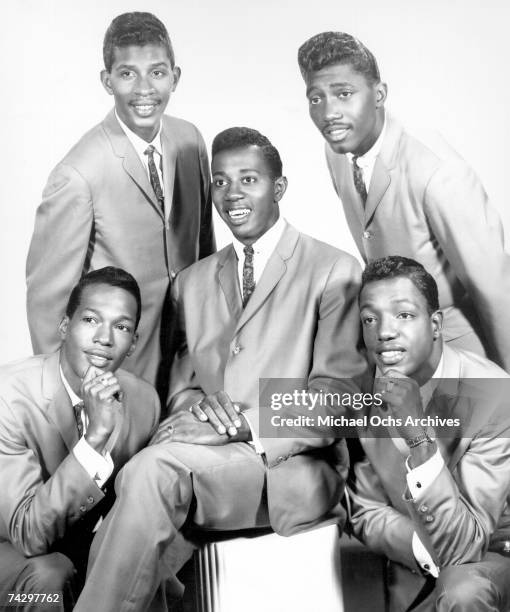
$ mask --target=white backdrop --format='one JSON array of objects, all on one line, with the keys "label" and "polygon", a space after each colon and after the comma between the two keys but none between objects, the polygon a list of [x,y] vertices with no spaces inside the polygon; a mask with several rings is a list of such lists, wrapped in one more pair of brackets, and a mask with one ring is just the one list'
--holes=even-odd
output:
[{"label": "white backdrop", "polygon": [[[103,118],[113,103],[99,83],[104,31],[113,17],[128,10],[151,10],[167,25],[183,75],[168,111],[196,123],[209,145],[216,132],[233,125],[246,125],[263,131],[280,150],[290,185],[282,205],[283,215],[303,231],[355,253],[355,249],[325,166],[322,138],[308,117],[303,83],[296,62],[297,47],[309,37],[322,30],[344,30],[360,38],[377,56],[383,77],[389,84],[388,106],[411,129],[431,128],[440,132],[475,167],[510,234],[510,161],[510,101],[508,35],[510,4],[505,0],[315,0],[307,2],[300,0],[147,0],[136,2],[117,0],[20,0],[3,4],[0,46],[1,94],[0,264],[3,275],[0,326],[0,363],[27,355],[31,351],[26,321],[24,266],[36,208],[49,171],[83,133]],[[224,245],[229,237],[217,221],[218,243]]]}]

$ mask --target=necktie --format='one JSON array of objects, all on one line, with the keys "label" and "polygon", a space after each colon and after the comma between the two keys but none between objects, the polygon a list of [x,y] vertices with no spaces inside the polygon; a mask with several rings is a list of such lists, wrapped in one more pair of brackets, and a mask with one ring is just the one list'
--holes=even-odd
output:
[{"label": "necktie", "polygon": [[144,152],[144,153],[148,158],[148,164],[150,179],[150,181],[157,199],[160,205],[162,210],[164,210],[164,198],[162,189],[161,185],[157,171],[156,166],[154,159],[154,155],[155,147],[150,144]]},{"label": "necktie", "polygon": [[77,404],[73,407],[74,411],[75,417],[78,433],[80,439],[82,437],[84,432],[83,423],[81,416],[82,410],[84,406],[83,402],[79,402],[81,403]]},{"label": "necktie", "polygon": [[362,167],[361,169],[358,165],[357,162],[359,156],[354,156],[352,159],[352,163],[354,183],[357,191],[361,198],[364,207],[367,199],[367,190],[365,184]]},{"label": "necktie", "polygon": [[253,267],[254,251],[252,246],[245,246],[243,250],[245,255],[244,263],[243,268],[243,307],[245,307],[249,300],[255,288],[254,271]]}]

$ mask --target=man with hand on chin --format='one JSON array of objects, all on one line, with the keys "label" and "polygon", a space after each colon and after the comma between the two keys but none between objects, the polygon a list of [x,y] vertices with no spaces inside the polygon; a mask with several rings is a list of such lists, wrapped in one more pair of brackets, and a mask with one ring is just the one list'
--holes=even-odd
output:
[{"label": "man with hand on chin", "polygon": [[[374,391],[384,398],[383,407],[371,409],[369,426],[358,433],[367,458],[355,466],[355,479],[349,494],[352,504],[351,522],[355,534],[370,548],[390,559],[389,584],[391,610],[502,611],[510,609],[510,589],[508,581],[510,566],[510,416],[508,408],[508,375],[495,364],[474,353],[453,348],[442,340],[442,313],[439,309],[437,285],[420,263],[404,257],[390,256],[371,262],[363,273],[359,301],[364,340],[369,359],[376,369]],[[425,424],[447,422],[448,416],[453,430]]]},{"label": "man with hand on chin", "polygon": [[[325,523],[343,523],[344,513],[341,503],[347,469],[345,442],[336,440],[334,429],[323,430],[324,437],[259,438],[259,382],[260,378],[301,379],[308,390],[354,390],[350,379],[365,370],[365,364],[356,349],[359,326],[357,304],[360,269],[353,257],[301,233],[280,218],[279,205],[287,186],[278,152],[265,136],[250,128],[231,128],[217,135],[212,146],[213,200],[220,216],[232,231],[234,243],[188,268],[177,277],[173,290],[180,326],[180,342],[170,379],[170,417],[163,422],[153,444],[128,463],[116,479],[117,501],[99,529],[91,549],[86,584],[75,611],[146,611],[161,580],[174,577],[195,548],[182,527],[228,530],[270,526],[284,536]],[[142,515],[140,499],[145,501]]]},{"label": "man with hand on chin", "polygon": [[[0,498],[0,606],[17,604],[23,609],[71,610],[75,597],[84,579],[88,552],[95,528],[113,503],[113,488],[110,479],[129,458],[146,445],[158,424],[160,410],[156,392],[149,384],[134,375],[119,369],[127,354],[135,349],[141,307],[140,290],[134,278],[123,270],[108,266],[85,275],[71,292],[64,317],[59,327],[62,345],[56,353],[37,356],[2,367],[0,371],[0,486],[3,492]],[[47,602],[40,598],[22,608],[19,593],[52,595]]]}]

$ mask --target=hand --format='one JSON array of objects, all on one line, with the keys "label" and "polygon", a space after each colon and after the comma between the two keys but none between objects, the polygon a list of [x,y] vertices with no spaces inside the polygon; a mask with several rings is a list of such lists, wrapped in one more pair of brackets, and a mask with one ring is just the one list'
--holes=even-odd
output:
[{"label": "hand", "polygon": [[232,437],[237,436],[238,430],[243,426],[243,422],[240,417],[240,410],[238,405],[232,402],[228,394],[224,390],[219,392],[209,395],[192,405],[189,410],[196,418],[202,422],[208,422],[214,427],[218,434],[222,435],[226,433]]},{"label": "hand", "polygon": [[84,410],[88,417],[88,424],[85,439],[97,452],[102,452],[119,419],[123,417],[122,392],[117,377],[111,372],[104,372],[98,368],[90,366],[84,376],[81,387],[81,394],[84,404]]},{"label": "hand", "polygon": [[[425,433],[427,429],[416,421],[422,419],[424,415],[419,387],[416,381],[395,370],[390,369],[386,371],[382,377],[376,378],[373,391],[380,393],[389,413],[397,423],[394,428],[400,437],[407,441]],[[425,443],[409,450],[414,468],[431,457],[437,449],[436,444]]]}]

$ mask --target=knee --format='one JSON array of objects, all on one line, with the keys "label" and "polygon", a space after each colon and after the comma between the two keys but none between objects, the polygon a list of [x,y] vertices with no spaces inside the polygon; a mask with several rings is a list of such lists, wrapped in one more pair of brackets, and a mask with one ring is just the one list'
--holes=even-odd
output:
[{"label": "knee", "polygon": [[75,567],[68,557],[60,553],[53,553],[51,554],[34,557],[27,560],[27,563],[23,571],[23,579],[24,585],[27,591],[38,592],[55,592],[64,591],[66,586],[73,580],[76,574]]},{"label": "knee", "polygon": [[490,580],[476,571],[471,564],[448,567],[442,570],[436,584],[436,610],[440,612],[462,612],[473,611],[480,612],[486,609],[495,609],[490,606],[493,599],[494,588]]}]

